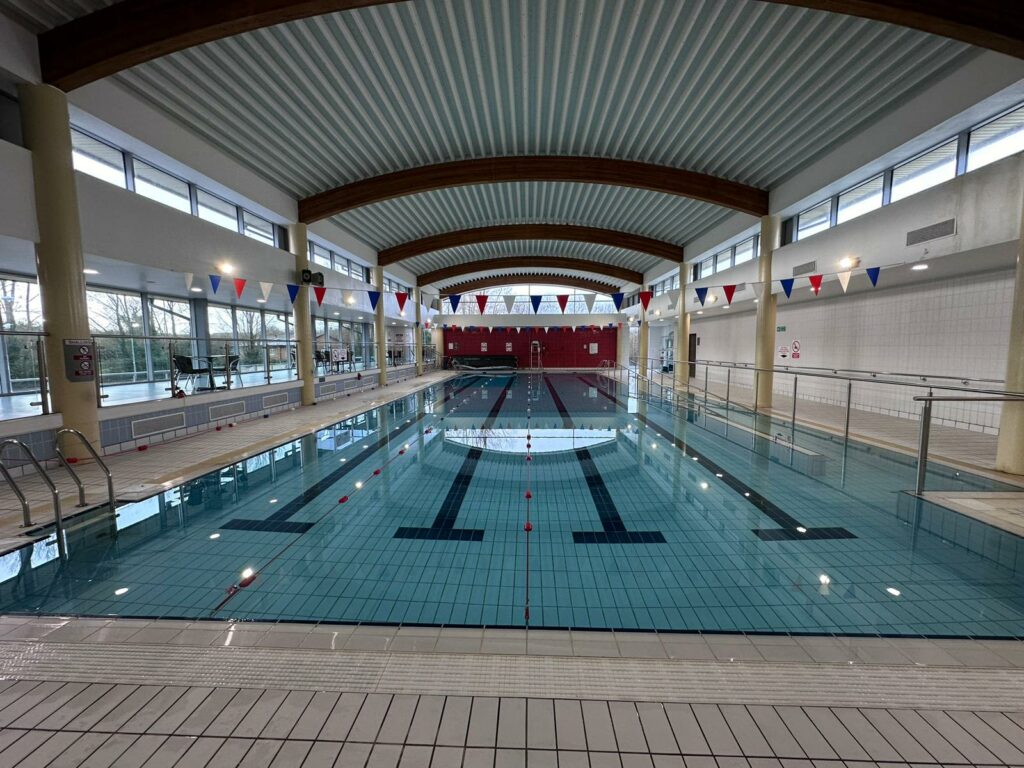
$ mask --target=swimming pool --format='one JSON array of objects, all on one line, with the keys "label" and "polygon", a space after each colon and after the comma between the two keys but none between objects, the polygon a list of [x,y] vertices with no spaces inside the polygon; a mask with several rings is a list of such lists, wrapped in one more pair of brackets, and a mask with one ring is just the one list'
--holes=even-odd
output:
[{"label": "swimming pool", "polygon": [[[437,385],[172,489],[143,502],[79,517],[69,527],[69,560],[60,562],[52,539],[0,556],[0,611],[83,615],[522,627],[529,603],[529,626],[694,631],[1024,637],[1024,545],[1018,537],[912,498],[914,460],[892,452],[852,442],[846,452],[836,437],[800,428],[790,444],[789,426],[695,401],[659,408],[598,374],[521,374],[510,376],[465,376]],[[929,488],[1000,490],[1004,485],[932,464]]]}]

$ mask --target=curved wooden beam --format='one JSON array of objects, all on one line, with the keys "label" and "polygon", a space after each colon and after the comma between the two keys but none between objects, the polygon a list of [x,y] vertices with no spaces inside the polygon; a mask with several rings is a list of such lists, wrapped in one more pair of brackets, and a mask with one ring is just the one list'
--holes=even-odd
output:
[{"label": "curved wooden beam", "polygon": [[506,182],[541,181],[581,182],[646,189],[704,201],[759,216],[768,214],[768,191],[701,173],[641,162],[606,158],[562,156],[509,156],[454,161],[408,169],[361,180],[299,200],[299,220],[308,224],[356,208],[407,195],[460,186]]},{"label": "curved wooden beam", "polygon": [[[318,15],[389,3],[397,0],[124,0],[43,33],[38,40],[43,81],[68,91],[144,62],[184,49],[261,28]],[[774,2],[866,18],[921,30],[1024,59],[1024,14],[1018,5],[1000,0],[973,0],[966,2],[927,0],[768,0]]]},{"label": "curved wooden beam", "polygon": [[582,259],[563,257],[537,256],[500,257],[466,262],[424,273],[417,277],[417,285],[427,285],[459,276],[478,272],[526,268],[542,268],[565,269],[594,273],[631,283],[643,284],[643,273],[625,268]]},{"label": "curved wooden beam", "polygon": [[565,286],[607,295],[617,292],[619,287],[594,280],[580,277],[547,275],[499,275],[471,280],[448,287],[440,292],[442,296],[465,293],[487,288],[529,283],[533,284]]},{"label": "curved wooden beam", "polygon": [[621,248],[649,254],[675,262],[681,262],[684,256],[682,247],[668,242],[630,233],[594,227],[559,224],[510,224],[468,229],[431,236],[408,242],[382,250],[378,255],[378,264],[384,266],[427,253],[455,247],[491,242],[533,240],[554,240],[584,242]]}]

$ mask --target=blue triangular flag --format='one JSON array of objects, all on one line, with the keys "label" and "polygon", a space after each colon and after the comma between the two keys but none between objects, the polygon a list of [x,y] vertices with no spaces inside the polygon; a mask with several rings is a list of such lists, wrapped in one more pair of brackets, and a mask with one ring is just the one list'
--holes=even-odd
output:
[{"label": "blue triangular flag", "polygon": [[624,297],[624,293],[612,293],[611,296],[616,310],[620,312]]},{"label": "blue triangular flag", "polygon": [[458,306],[461,299],[461,295],[457,294],[452,294],[448,296],[448,297],[453,313],[457,312]]},{"label": "blue triangular flag", "polygon": [[291,303],[294,304],[299,292],[300,286],[292,284],[287,284],[287,288]]},{"label": "blue triangular flag", "polygon": [[794,285],[795,279],[793,278],[786,279],[781,279],[780,282],[785,293],[788,299],[791,297],[791,293]]},{"label": "blue triangular flag", "polygon": [[540,304],[541,304],[543,297],[539,295],[531,295],[530,298],[535,314],[538,312]]},{"label": "blue triangular flag", "polygon": [[877,286],[877,283],[881,268],[877,267],[866,268],[866,272],[873,286]]},{"label": "blue triangular flag", "polygon": [[210,280],[213,292],[215,294],[217,293],[221,280],[222,279],[220,275],[209,275]]},{"label": "blue triangular flag", "polygon": [[371,305],[371,309],[375,311],[381,296],[381,291],[368,291],[369,298]]},{"label": "blue triangular flag", "polygon": [[699,302],[703,307],[708,293],[708,287],[700,287],[695,289],[696,295]]}]

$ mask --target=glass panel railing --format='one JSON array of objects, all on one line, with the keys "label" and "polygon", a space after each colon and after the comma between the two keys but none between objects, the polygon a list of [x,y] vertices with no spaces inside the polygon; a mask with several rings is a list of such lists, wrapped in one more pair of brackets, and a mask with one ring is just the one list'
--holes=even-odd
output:
[{"label": "glass panel railing", "polygon": [[0,419],[13,419],[42,414],[50,412],[46,388],[43,349],[43,333],[0,331]]}]

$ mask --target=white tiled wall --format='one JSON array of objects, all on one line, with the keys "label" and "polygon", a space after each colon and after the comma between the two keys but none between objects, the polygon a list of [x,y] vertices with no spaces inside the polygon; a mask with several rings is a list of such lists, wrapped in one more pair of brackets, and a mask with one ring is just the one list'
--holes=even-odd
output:
[{"label": "white tiled wall", "polygon": [[[776,347],[801,341],[800,361],[776,359],[776,365],[847,368],[874,371],[1002,379],[1005,374],[1014,273],[1004,271],[950,280],[788,305],[780,295],[777,324],[788,329],[777,335]],[[753,363],[755,314],[747,312],[729,317],[693,317],[693,329],[699,335],[698,359]],[[860,383],[854,385],[854,406],[860,409],[916,417],[921,407],[910,398],[926,390]],[[998,426],[998,404],[936,405],[934,416],[939,422],[992,431]],[[802,376],[799,385],[801,398],[845,404],[845,384]],[[789,393],[793,385],[790,377],[776,377],[776,391]]]}]

